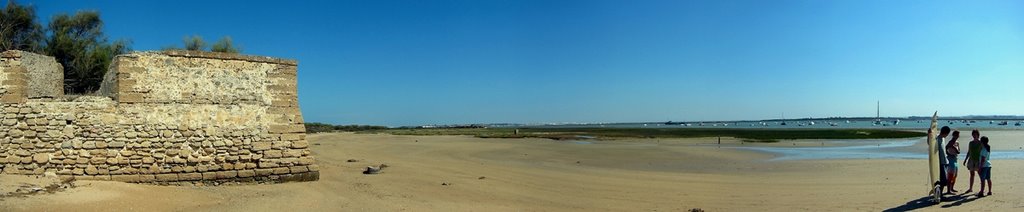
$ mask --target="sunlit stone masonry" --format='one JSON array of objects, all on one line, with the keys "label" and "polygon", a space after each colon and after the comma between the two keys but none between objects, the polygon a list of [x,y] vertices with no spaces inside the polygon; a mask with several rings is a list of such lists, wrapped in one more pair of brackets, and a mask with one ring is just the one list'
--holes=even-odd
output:
[{"label": "sunlit stone masonry", "polygon": [[174,182],[220,182],[233,181],[256,182],[309,181],[319,179],[318,168],[309,149],[297,96],[297,61],[265,57],[189,51],[138,52],[116,56],[95,95],[68,96],[63,93],[63,68],[51,57],[20,51],[0,52],[0,163],[0,174],[40,175],[53,174],[66,178],[149,183]]}]

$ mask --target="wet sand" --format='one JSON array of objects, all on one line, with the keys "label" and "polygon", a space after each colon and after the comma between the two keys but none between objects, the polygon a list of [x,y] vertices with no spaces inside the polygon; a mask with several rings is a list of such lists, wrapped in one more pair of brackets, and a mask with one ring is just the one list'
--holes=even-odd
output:
[{"label": "wet sand", "polygon": [[[772,160],[782,154],[733,148],[755,146],[787,147],[802,146],[847,146],[851,144],[822,141],[786,141],[768,144],[742,143],[737,139],[723,138],[723,147],[718,147],[717,138],[598,141],[559,141],[544,139],[484,139],[461,136],[402,136],[341,133],[309,135],[312,149],[321,167],[321,180],[314,182],[234,186],[161,186],[95,181],[76,181],[76,187],[54,193],[0,199],[0,211],[268,211],[297,210],[320,211],[678,211],[700,208],[708,211],[797,210],[822,211],[936,209],[1013,211],[1024,209],[1024,160],[994,160],[995,195],[982,198],[959,196],[937,205],[921,202],[927,193],[927,161],[914,159],[870,159]],[[992,145],[998,150],[1012,151],[1024,141],[1008,141],[1013,138],[1024,138],[1020,131],[1000,132],[1001,143]],[[45,183],[33,177],[0,175],[0,193],[6,192],[21,182]],[[364,175],[359,172],[367,165],[389,164],[380,175]],[[967,190],[966,170],[961,169],[960,191]],[[345,162],[354,158],[359,162]]]}]

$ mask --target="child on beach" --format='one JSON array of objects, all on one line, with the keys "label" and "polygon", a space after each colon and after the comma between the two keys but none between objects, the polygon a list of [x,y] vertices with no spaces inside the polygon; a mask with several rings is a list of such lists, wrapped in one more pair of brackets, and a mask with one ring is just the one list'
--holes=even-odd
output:
[{"label": "child on beach", "polygon": [[981,157],[979,161],[981,165],[980,169],[978,171],[981,180],[980,183],[981,187],[980,191],[977,195],[978,197],[982,197],[986,196],[985,191],[985,182],[988,181],[988,187],[989,191],[986,195],[992,195],[991,165],[990,160],[990,155],[991,149],[988,137],[981,137],[982,148],[981,148],[979,156]]},{"label": "child on beach", "polygon": [[977,174],[979,165],[978,163],[980,159],[980,151],[982,147],[982,142],[979,140],[980,134],[979,130],[975,129],[972,133],[973,140],[969,142],[969,148],[963,164],[969,170],[970,176],[970,188],[964,193],[969,193],[973,192],[973,188],[975,179],[975,175]]},{"label": "child on beach", "polygon": [[960,133],[961,132],[957,130],[952,133],[952,137],[945,147],[946,153],[945,157],[947,157],[948,162],[947,166],[946,173],[948,181],[947,193],[952,193],[959,192],[953,188],[955,186],[958,169],[957,164],[957,158],[960,151],[958,140]]}]

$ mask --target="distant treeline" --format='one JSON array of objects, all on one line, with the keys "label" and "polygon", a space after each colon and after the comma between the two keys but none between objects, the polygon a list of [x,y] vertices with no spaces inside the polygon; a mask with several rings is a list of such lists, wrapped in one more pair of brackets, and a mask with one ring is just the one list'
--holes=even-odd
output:
[{"label": "distant treeline", "polygon": [[[49,23],[41,23],[36,14],[36,8],[31,5],[19,4],[12,0],[8,0],[0,9],[0,52],[10,50],[19,50],[51,56],[63,67],[64,91],[69,94],[88,94],[96,92],[99,88],[114,56],[130,52],[131,41],[127,39],[110,40],[104,32],[104,22],[100,17],[100,12],[93,10],[79,10],[73,14],[59,13],[48,18]],[[227,36],[209,46],[200,36],[196,35],[189,37],[184,37],[184,47],[168,46],[163,49],[183,49],[197,51],[208,51],[228,53],[240,53],[241,49]]]},{"label": "distant treeline", "polygon": [[309,123],[305,123],[306,131],[309,133],[330,132],[341,131],[352,131],[350,132],[359,131],[382,130],[389,128],[384,126],[360,125],[335,125],[323,123],[311,122]]}]

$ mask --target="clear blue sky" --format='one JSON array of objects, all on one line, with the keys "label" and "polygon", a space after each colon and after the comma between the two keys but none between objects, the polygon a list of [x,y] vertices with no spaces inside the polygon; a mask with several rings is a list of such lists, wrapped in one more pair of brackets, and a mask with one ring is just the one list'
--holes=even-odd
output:
[{"label": "clear blue sky", "polygon": [[197,34],[212,40],[228,34],[249,54],[299,59],[299,98],[306,121],[346,124],[402,125],[511,122],[516,123],[728,120],[777,118],[784,112],[787,118],[841,116],[875,116],[875,101],[881,101],[883,116],[928,115],[938,109],[941,115],[1024,114],[1024,1],[593,1],[502,1],[496,0],[432,1],[24,1],[36,6],[43,20],[56,13],[88,9],[100,10],[109,37],[131,39],[134,50],[151,50],[181,42],[182,36]]}]

